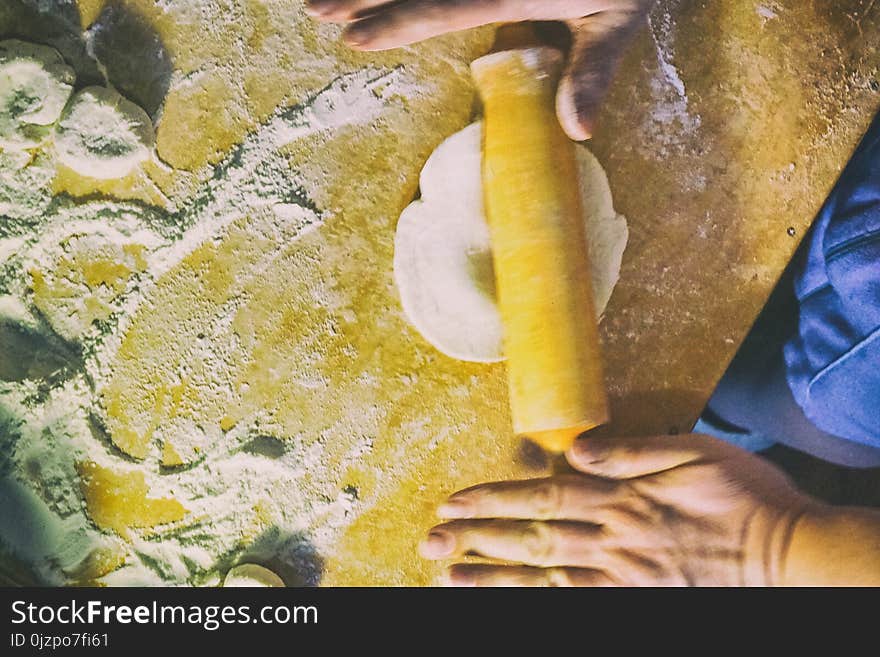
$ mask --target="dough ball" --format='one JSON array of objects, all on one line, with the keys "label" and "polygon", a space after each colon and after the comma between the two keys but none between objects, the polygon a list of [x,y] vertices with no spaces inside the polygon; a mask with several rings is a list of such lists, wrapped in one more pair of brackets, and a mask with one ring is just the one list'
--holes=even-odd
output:
[{"label": "dough ball", "polygon": [[60,54],[51,47],[23,42],[18,40],[0,40],[0,148],[7,149],[31,148],[40,144],[51,131],[51,127],[58,119],[71,94],[75,78],[74,70],[66,64]]},{"label": "dough ball", "polygon": [[[475,123],[444,141],[428,160],[421,174],[421,198],[410,205],[401,215],[395,240],[394,272],[404,311],[408,319],[424,338],[444,354],[460,360],[476,362],[495,362],[503,360],[503,329],[496,299],[490,237],[484,209],[481,173],[481,123]],[[577,146],[577,153],[584,199],[584,220],[590,245],[593,289],[597,314],[601,317],[617,283],[628,234],[626,219],[615,212],[607,177],[598,161],[584,146]]]},{"label": "dough ball", "polygon": [[254,564],[244,564],[232,568],[227,574],[222,587],[285,587],[284,583],[278,575],[271,571],[261,566]]},{"label": "dough ball", "polygon": [[102,87],[88,87],[77,93],[65,110],[56,128],[56,150],[59,160],[69,168],[84,176],[99,179],[116,179],[124,177],[149,158],[155,141],[155,136],[152,121],[143,109],[124,98],[114,90]]}]

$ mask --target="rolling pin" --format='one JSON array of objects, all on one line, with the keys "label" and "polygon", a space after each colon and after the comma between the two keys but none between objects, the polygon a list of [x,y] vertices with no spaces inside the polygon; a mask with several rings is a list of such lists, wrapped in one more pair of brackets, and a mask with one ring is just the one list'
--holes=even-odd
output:
[{"label": "rolling pin", "polygon": [[589,253],[584,223],[575,144],[565,134],[556,115],[556,95],[563,64],[563,54],[554,48],[535,46],[496,51],[473,62],[471,69],[484,106],[483,179],[486,211],[490,231],[499,306],[502,319],[510,401],[515,432],[552,452],[565,452],[580,434],[608,421],[609,415],[591,283]]}]

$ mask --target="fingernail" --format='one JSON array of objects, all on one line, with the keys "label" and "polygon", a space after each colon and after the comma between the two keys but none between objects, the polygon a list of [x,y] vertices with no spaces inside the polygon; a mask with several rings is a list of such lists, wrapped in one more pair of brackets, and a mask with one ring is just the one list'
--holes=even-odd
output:
[{"label": "fingernail", "polygon": [[577,91],[571,78],[566,76],[560,83],[557,94],[557,112],[560,123],[569,137],[576,142],[584,141],[592,137],[593,128],[590,116],[584,109],[583,104],[576,98]]},{"label": "fingernail", "polygon": [[356,23],[347,29],[344,36],[346,43],[353,46],[360,46],[368,43],[372,35],[370,27],[361,23]]},{"label": "fingernail", "polygon": [[419,550],[422,556],[429,559],[438,559],[446,557],[452,554],[455,546],[455,541],[453,536],[449,533],[445,531],[434,529],[429,533],[428,538],[419,545]]},{"label": "fingernail", "polygon": [[597,443],[595,439],[581,438],[575,444],[572,449],[574,456],[580,463],[587,464],[597,463],[603,461],[607,452],[607,447],[601,443]]},{"label": "fingernail", "polygon": [[447,577],[448,586],[453,587],[476,587],[476,578],[469,572],[460,568],[452,568]]},{"label": "fingernail", "polygon": [[472,511],[472,505],[468,500],[460,498],[452,498],[438,508],[438,513],[439,517],[449,519],[461,519],[471,517]]},{"label": "fingernail", "polygon": [[337,9],[340,4],[338,0],[314,0],[306,5],[306,13],[311,16],[316,17],[320,17],[328,15]]}]

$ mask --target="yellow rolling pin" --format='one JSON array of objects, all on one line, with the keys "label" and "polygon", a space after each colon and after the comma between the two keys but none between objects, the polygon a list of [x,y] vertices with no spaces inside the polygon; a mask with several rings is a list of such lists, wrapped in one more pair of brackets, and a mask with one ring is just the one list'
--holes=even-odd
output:
[{"label": "yellow rolling pin", "polygon": [[472,71],[484,105],[483,181],[487,216],[492,244],[499,304],[503,322],[511,407],[515,431],[554,453],[569,449],[580,434],[608,421],[609,415],[591,283],[589,257],[574,143],[565,134],[556,117],[556,94],[564,59],[558,50],[547,47],[528,47],[495,52],[473,62]]}]

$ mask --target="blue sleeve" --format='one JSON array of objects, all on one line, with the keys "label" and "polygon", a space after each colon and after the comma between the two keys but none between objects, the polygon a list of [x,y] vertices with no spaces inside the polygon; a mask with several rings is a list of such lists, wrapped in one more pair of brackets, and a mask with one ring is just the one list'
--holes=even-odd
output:
[{"label": "blue sleeve", "polygon": [[787,379],[795,399],[811,422],[827,433],[867,445],[880,447],[880,118],[874,123],[820,213],[811,234],[809,246],[796,273],[795,290],[799,303],[798,332],[785,346]]}]

